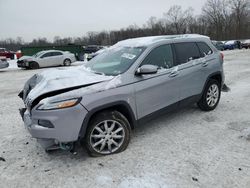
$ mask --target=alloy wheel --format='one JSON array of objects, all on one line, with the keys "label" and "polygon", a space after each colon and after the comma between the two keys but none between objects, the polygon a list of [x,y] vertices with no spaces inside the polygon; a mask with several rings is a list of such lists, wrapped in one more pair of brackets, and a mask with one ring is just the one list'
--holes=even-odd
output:
[{"label": "alloy wheel", "polygon": [[219,89],[217,84],[212,84],[209,88],[207,92],[206,99],[208,106],[213,107],[215,105],[216,105],[217,102],[219,98]]},{"label": "alloy wheel", "polygon": [[97,124],[93,129],[90,135],[90,143],[93,149],[97,152],[101,154],[109,154],[113,153],[119,149],[123,143],[124,141],[125,136],[125,132],[124,128],[118,121],[112,120],[106,120]]},{"label": "alloy wheel", "polygon": [[66,66],[70,66],[71,62],[71,61],[67,59],[67,60],[64,61],[64,65]]}]

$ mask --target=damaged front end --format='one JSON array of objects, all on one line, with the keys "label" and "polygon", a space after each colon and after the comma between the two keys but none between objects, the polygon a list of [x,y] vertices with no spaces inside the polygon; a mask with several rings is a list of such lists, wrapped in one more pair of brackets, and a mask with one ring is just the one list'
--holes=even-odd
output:
[{"label": "damaged front end", "polygon": [[23,120],[24,120],[24,114],[27,108],[27,104],[26,106],[25,101],[30,91],[34,88],[37,83],[37,76],[36,74],[30,78],[25,84],[23,90],[21,90],[21,92],[17,95],[24,101],[25,107],[26,108],[20,108],[19,111],[20,114]]},{"label": "damaged front end", "polygon": [[[84,79],[76,75],[76,79],[72,76],[64,75],[59,77],[56,73],[54,77],[50,75],[57,72],[56,71],[49,74],[36,74],[29,79],[25,84],[23,90],[17,95],[24,101],[25,108],[20,108],[19,111],[25,126],[32,136],[32,137],[37,138],[38,142],[47,150],[57,149],[72,150],[73,143],[78,140],[80,131],[85,117],[88,112],[81,103],[82,98],[79,93],[76,97],[72,96],[63,98],[56,97],[62,94],[83,88],[87,88],[102,82],[112,79],[112,77],[91,75],[94,73],[86,73]],[[68,81],[65,81],[66,77]]]}]

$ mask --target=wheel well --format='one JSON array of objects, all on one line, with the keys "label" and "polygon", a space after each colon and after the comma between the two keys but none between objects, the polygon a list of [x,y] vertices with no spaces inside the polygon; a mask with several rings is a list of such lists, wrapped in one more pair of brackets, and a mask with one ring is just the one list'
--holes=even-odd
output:
[{"label": "wheel well", "polygon": [[37,67],[40,67],[39,63],[35,61],[31,61],[29,65],[30,68],[30,64],[35,64],[39,66]]},{"label": "wheel well", "polygon": [[210,79],[212,79],[217,80],[220,84],[221,86],[222,82],[222,78],[220,74],[217,74],[210,77]]},{"label": "wheel well", "polygon": [[90,121],[95,115],[104,111],[117,111],[124,115],[126,117],[130,124],[132,130],[133,128],[134,130],[134,119],[131,114],[131,113],[125,105],[119,104],[117,105],[116,105],[102,109],[98,111],[97,111],[93,114],[91,116],[88,122],[90,122]]},{"label": "wheel well", "polygon": [[136,122],[135,118],[131,109],[129,109],[131,108],[126,106],[128,105],[120,104],[116,104],[111,106],[110,106],[96,110],[95,110],[92,114],[90,110],[90,114],[89,117],[86,117],[83,123],[83,125],[79,135],[80,137],[84,137],[89,123],[92,119],[93,118],[98,114],[104,111],[117,111],[121,113],[126,117],[130,124],[132,130],[133,129],[134,129]]},{"label": "wheel well", "polygon": [[128,120],[130,124],[132,130],[133,128],[134,130],[134,118],[132,118],[131,112],[128,111],[130,110],[126,109],[128,108],[122,105],[117,105],[113,107],[112,106],[111,110],[115,110],[123,114]]},{"label": "wheel well", "polygon": [[67,60],[71,61],[70,58],[66,58],[65,57],[64,62]]}]

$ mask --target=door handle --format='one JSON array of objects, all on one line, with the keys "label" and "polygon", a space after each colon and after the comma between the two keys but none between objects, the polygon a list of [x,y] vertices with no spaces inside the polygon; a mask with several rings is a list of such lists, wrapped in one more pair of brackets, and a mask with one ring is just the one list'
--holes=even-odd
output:
[{"label": "door handle", "polygon": [[207,61],[203,61],[202,64],[203,67],[205,67],[209,64],[208,63]]},{"label": "door handle", "polygon": [[174,77],[178,75],[179,73],[179,71],[175,70],[171,72],[169,76],[170,77]]}]

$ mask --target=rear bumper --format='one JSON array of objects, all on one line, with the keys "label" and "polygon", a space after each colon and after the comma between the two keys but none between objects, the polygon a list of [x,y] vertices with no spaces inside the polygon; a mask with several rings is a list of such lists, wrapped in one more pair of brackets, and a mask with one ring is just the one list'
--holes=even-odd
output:
[{"label": "rear bumper", "polygon": [[79,133],[83,124],[83,121],[87,113],[87,111],[82,105],[78,104],[77,106],[69,108],[57,110],[41,111],[35,110],[35,108],[30,112],[26,109],[20,109],[20,113],[23,119],[26,128],[33,137],[38,139],[38,141],[45,149],[59,143],[67,143],[77,141],[79,136]]}]

